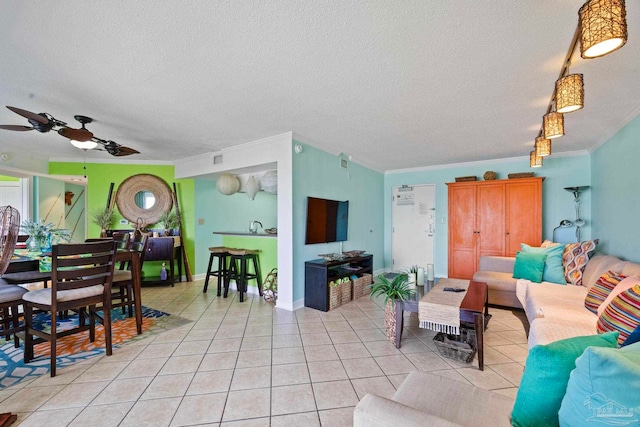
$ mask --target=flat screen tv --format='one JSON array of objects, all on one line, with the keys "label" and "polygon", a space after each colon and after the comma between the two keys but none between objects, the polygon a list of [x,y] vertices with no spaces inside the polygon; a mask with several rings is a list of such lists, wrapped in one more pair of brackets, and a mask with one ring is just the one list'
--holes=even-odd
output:
[{"label": "flat screen tv", "polygon": [[308,197],[307,200],[307,212],[306,235],[305,243],[310,244],[346,241],[348,229],[348,219],[349,201],[339,201]]}]

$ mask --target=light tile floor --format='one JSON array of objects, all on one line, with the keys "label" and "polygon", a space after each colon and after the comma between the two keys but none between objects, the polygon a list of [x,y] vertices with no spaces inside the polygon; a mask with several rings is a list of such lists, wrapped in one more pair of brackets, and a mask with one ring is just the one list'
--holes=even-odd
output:
[{"label": "light tile floor", "polygon": [[0,391],[0,411],[18,413],[19,426],[63,425],[80,426],[350,426],[354,406],[367,392],[390,397],[409,372],[416,370],[428,371],[514,397],[528,352],[522,312],[491,308],[492,318],[485,336],[485,371],[478,371],[477,361],[467,364],[441,357],[432,342],[433,332],[418,328],[416,315],[406,313],[402,344],[399,350],[385,340],[383,304],[365,297],[326,313],[305,308],[292,312],[277,309],[256,296],[250,296],[241,304],[232,291],[227,299],[215,297],[215,286],[206,294],[202,294],[202,280],[168,287],[143,288],[143,304],[193,320],[190,324],[117,348],[111,357],[102,356],[60,370],[54,379],[47,375]]}]

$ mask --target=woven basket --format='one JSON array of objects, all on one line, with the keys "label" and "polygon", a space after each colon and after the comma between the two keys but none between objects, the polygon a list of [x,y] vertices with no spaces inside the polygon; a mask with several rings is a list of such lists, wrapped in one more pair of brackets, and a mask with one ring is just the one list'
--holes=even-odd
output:
[{"label": "woven basket", "polygon": [[329,287],[329,310],[339,307],[342,303],[342,284],[333,287]]},{"label": "woven basket", "polygon": [[[453,335],[448,335],[441,332],[436,334],[433,341],[441,355],[445,357],[457,360],[464,363],[468,363],[472,362],[477,350],[476,338],[475,331],[465,329],[461,329],[461,335],[457,336]],[[471,346],[471,349],[465,349],[449,342],[445,342],[445,336],[449,341],[465,342]]]},{"label": "woven basket", "polygon": [[345,304],[351,301],[352,297],[352,281],[350,280],[347,282],[345,282],[340,285],[341,289],[341,304]]},{"label": "woven basket", "polygon": [[369,290],[365,288],[372,283],[372,275],[367,273],[366,272],[363,276],[353,281],[353,300],[360,298],[369,294]]}]

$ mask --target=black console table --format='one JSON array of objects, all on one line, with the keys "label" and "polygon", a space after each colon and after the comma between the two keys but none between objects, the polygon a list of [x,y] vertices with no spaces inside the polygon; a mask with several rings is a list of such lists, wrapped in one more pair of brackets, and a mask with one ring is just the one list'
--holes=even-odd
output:
[{"label": "black console table", "polygon": [[373,255],[361,255],[361,256],[346,258],[336,261],[327,261],[320,259],[305,262],[305,306],[327,312],[329,309],[329,282],[352,276],[352,275],[361,276],[365,273],[372,274],[373,262]]}]

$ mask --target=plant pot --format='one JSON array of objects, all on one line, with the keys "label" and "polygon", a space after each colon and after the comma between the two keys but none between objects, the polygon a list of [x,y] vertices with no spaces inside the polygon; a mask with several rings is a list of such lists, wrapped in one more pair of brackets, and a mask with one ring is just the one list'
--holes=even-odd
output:
[{"label": "plant pot", "polygon": [[395,345],[396,331],[395,303],[396,302],[392,300],[388,300],[385,306],[385,325],[387,340]]}]

